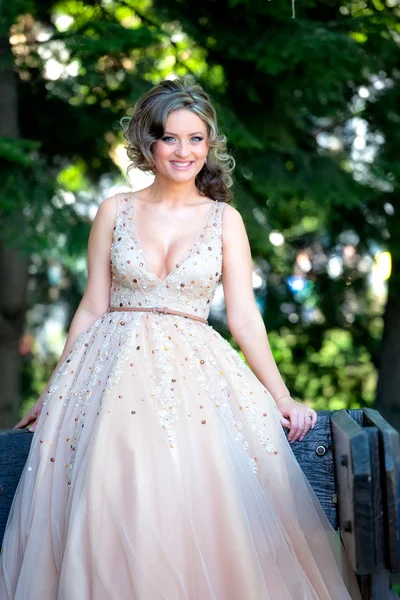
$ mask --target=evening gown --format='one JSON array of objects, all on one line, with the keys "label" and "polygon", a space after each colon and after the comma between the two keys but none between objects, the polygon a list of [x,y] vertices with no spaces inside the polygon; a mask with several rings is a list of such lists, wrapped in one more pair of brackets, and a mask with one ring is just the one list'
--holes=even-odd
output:
[{"label": "evening gown", "polygon": [[[0,567],[0,600],[337,600],[360,599],[357,583],[336,531],[330,525],[285,436],[274,399],[236,351],[211,325],[185,316],[152,312],[107,311],[77,337],[69,355],[52,376],[27,460],[12,505],[6,529]],[[162,280],[151,271],[141,248],[136,224],[134,196],[129,193],[116,195],[116,218],[110,255],[111,274],[110,307],[166,307],[206,319],[222,272],[222,236],[221,219],[225,203],[214,200],[193,242],[166,278]]]}]

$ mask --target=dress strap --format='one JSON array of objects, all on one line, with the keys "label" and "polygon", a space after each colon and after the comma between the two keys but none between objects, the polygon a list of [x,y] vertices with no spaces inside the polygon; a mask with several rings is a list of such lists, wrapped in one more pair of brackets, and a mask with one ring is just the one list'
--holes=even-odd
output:
[{"label": "dress strap", "polygon": [[227,202],[217,201],[216,206],[214,211],[213,226],[214,235],[218,236],[221,242],[222,242],[222,216],[224,208]]},{"label": "dress strap", "polygon": [[120,228],[125,228],[128,232],[132,218],[132,212],[130,198],[128,193],[116,193],[116,220],[114,230],[120,230]]}]

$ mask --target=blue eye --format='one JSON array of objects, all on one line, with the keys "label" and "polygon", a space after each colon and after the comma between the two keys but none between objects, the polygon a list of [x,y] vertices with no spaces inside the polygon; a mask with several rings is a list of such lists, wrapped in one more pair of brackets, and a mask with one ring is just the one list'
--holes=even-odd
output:
[{"label": "blue eye", "polygon": [[[168,142],[170,140],[174,140],[176,139],[172,136],[170,136],[166,135],[166,136],[161,137],[162,141]],[[199,142],[203,140],[204,138],[200,136],[193,136],[191,139]]]}]

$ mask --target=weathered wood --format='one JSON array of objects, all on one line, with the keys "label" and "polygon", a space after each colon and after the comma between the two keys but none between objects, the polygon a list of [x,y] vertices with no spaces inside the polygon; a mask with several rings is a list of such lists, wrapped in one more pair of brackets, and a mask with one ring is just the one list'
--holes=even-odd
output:
[{"label": "weathered wood", "polygon": [[351,409],[347,411],[350,416],[362,427],[364,427],[365,423],[363,410],[361,409]]},{"label": "weathered wood", "polygon": [[397,594],[391,590],[390,574],[388,570],[383,570],[372,575],[363,576],[359,578],[359,582],[361,594],[363,600],[398,600]]},{"label": "weathered wood", "polygon": [[371,465],[368,436],[361,426],[344,410],[333,412],[331,417],[334,457],[339,506],[339,523],[342,540],[354,569],[359,575],[370,574],[375,566],[374,534],[373,521],[372,483]]},{"label": "weathered wood", "polygon": [[394,600],[397,596],[391,589],[391,573],[399,571],[399,484],[400,476],[399,469],[400,455],[399,434],[375,409],[349,410],[350,417],[351,415],[368,435],[370,452],[372,484],[372,502],[374,518],[371,528],[374,532],[374,543],[375,567],[370,574],[359,578],[360,587],[363,599],[368,600]]},{"label": "weathered wood", "polygon": [[385,553],[384,524],[383,511],[382,489],[380,481],[381,477],[381,460],[379,448],[379,433],[377,427],[367,427],[365,430],[367,434],[369,443],[371,467],[372,486],[372,509],[373,513],[371,526],[374,528],[374,555],[375,571],[380,571],[386,568]]},{"label": "weathered wood", "polygon": [[365,425],[376,427],[379,433],[380,449],[380,454],[382,458],[381,471],[381,478],[378,486],[382,489],[383,499],[384,531],[385,535],[385,546],[387,553],[386,566],[393,572],[399,572],[400,568],[400,554],[399,535],[400,517],[399,513],[400,507],[400,436],[399,432],[383,419],[379,412],[373,409],[363,409]]},{"label": "weathered wood", "polygon": [[5,528],[8,516],[21,474],[28,456],[33,434],[27,430],[12,429],[10,430],[0,430],[0,548],[2,543]]},{"label": "weathered wood", "polygon": [[[314,429],[310,429],[306,436],[301,442],[297,441],[291,446],[294,454],[317,496],[332,526],[337,529],[338,525],[337,510],[337,497],[335,483],[334,464],[332,446],[331,424],[330,419],[331,415],[331,411],[319,411],[317,421]],[[285,429],[286,437],[290,431]]]},{"label": "weathered wood", "polygon": [[386,553],[384,529],[384,524],[383,503],[381,481],[381,458],[379,438],[379,430],[375,427],[365,427],[369,440],[372,481],[373,526],[374,530],[375,567],[372,573],[368,577],[368,583],[367,594],[363,597],[367,600],[382,600],[391,598],[391,592],[390,573],[386,566]]}]

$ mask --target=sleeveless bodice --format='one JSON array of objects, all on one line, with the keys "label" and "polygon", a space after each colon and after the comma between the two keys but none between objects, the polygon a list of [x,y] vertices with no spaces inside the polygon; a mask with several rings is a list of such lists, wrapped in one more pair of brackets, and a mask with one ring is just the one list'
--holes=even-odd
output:
[{"label": "sleeveless bodice", "polygon": [[193,314],[207,319],[215,292],[222,275],[222,214],[225,203],[216,201],[211,206],[196,236],[172,271],[162,280],[150,269],[142,250],[138,236],[134,201],[131,194],[118,194],[116,217],[110,256],[112,278],[110,294],[110,307],[149,307],[158,306]]}]

